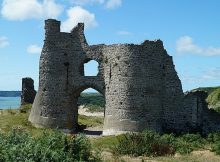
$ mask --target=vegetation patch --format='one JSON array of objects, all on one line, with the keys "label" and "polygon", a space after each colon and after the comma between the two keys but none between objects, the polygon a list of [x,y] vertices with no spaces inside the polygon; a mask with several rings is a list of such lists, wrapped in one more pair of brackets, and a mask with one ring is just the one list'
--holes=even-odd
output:
[{"label": "vegetation patch", "polygon": [[96,162],[101,161],[101,157],[92,155],[91,142],[83,134],[79,134],[68,138],[67,136],[60,132],[56,131],[49,133],[43,133],[40,137],[34,138],[27,132],[21,129],[14,129],[7,133],[0,133],[0,161],[9,161],[18,162],[23,161],[52,162],[56,162],[62,161],[66,162],[81,161],[92,161]]},{"label": "vegetation patch", "polygon": [[201,135],[197,134],[186,134],[179,136],[175,136],[172,134],[165,134],[161,135],[155,132],[151,131],[145,131],[141,133],[128,133],[122,136],[118,136],[118,142],[115,146],[113,150],[115,154],[121,155],[142,156],[162,156],[173,155],[176,153],[184,154],[188,154],[192,152],[193,151],[201,149],[205,149],[208,143],[207,139],[202,138]]},{"label": "vegetation patch", "polygon": [[26,105],[21,105],[19,109],[21,113],[29,113],[32,107],[32,104],[24,104]]},{"label": "vegetation patch", "polygon": [[211,92],[207,98],[207,103],[208,101],[209,106],[218,112],[220,112],[220,88],[215,89],[213,92]]},{"label": "vegetation patch", "polygon": [[104,118],[102,117],[96,117],[81,115],[78,116],[78,121],[79,125],[86,125],[86,127],[95,127],[102,126],[103,124]]},{"label": "vegetation patch", "polygon": [[131,133],[123,135],[118,137],[118,144],[115,145],[114,149],[114,153],[120,155],[143,156],[155,156],[170,155],[174,154],[174,149],[171,143],[170,143],[164,139],[158,134],[154,132],[150,131],[145,131],[141,133]]},{"label": "vegetation patch", "polygon": [[105,100],[103,96],[99,93],[82,93],[79,98],[78,100],[78,104],[80,105],[84,105],[90,112],[103,112],[104,110],[105,104]]},{"label": "vegetation patch", "polygon": [[[8,109],[10,110],[0,110],[0,130],[7,132],[15,128],[21,128],[28,131],[34,136],[40,136],[44,131],[51,132],[52,130],[53,129],[43,128],[37,128],[33,127],[31,123],[28,121],[29,113],[24,113],[26,112],[25,110],[22,114],[20,111],[21,110],[12,110]],[[87,127],[95,127],[102,126],[103,124],[103,117],[90,117],[82,115],[79,115],[78,117],[78,121],[80,125],[84,125]]]},{"label": "vegetation patch", "polygon": [[220,88],[219,86],[215,87],[201,87],[194,90],[202,90],[207,92],[209,96],[213,91],[214,91],[219,88]]}]

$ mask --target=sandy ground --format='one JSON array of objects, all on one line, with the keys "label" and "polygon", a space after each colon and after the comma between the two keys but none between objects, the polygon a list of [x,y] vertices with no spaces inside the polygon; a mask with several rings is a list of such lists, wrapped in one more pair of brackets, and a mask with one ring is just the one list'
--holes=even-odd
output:
[{"label": "sandy ground", "polygon": [[[89,127],[84,130],[83,131],[84,134],[85,132],[86,136],[94,138],[102,137],[102,130],[103,128],[99,126],[100,127]],[[89,116],[104,117],[104,112],[93,112],[93,113],[88,111],[88,107],[87,109],[86,107],[82,105],[83,106],[79,106],[78,113],[81,115]]]},{"label": "sandy ground", "polygon": [[78,112],[80,115],[91,116],[104,117],[104,112],[96,112],[92,113],[88,111],[88,107],[87,109],[86,107],[82,105],[83,106],[79,106]]}]

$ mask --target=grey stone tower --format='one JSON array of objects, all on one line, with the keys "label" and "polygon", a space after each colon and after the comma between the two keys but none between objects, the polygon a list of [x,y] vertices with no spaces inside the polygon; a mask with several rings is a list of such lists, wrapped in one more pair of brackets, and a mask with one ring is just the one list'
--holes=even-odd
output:
[{"label": "grey stone tower", "polygon": [[[77,124],[78,112],[77,101],[79,96],[82,91],[88,88],[93,88],[103,94],[106,100],[104,125],[103,132],[104,135],[111,135],[123,133],[129,131],[141,131],[145,129],[151,129],[160,132],[168,130],[183,131],[187,131],[189,127],[201,125],[203,121],[202,114],[205,112],[204,99],[192,94],[185,97],[183,93],[181,84],[174,67],[171,56],[169,56],[163,46],[162,41],[146,41],[139,45],[130,44],[98,45],[89,46],[86,41],[84,34],[84,24],[80,23],[69,33],[60,32],[60,22],[52,19],[45,20],[45,39],[43,48],[40,59],[40,67],[39,88],[31,112],[29,119],[35,126],[68,129],[77,129]],[[99,64],[99,72],[97,76],[84,76],[84,63],[95,59]]]}]

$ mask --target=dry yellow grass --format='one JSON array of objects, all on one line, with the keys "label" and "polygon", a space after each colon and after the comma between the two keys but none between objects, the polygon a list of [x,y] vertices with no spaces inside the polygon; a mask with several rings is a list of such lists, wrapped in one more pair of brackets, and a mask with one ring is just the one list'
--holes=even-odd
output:
[{"label": "dry yellow grass", "polygon": [[204,150],[200,151],[193,151],[191,154],[187,155],[182,155],[176,154],[175,156],[159,157],[128,157],[130,156],[114,157],[111,153],[107,152],[103,152],[103,160],[106,162],[220,162],[220,156],[216,155],[208,150]]}]

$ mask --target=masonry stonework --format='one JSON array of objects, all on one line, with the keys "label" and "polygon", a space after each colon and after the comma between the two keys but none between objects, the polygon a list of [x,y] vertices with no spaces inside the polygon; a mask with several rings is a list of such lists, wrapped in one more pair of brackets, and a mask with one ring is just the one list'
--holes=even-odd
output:
[{"label": "masonry stonework", "polygon": [[22,85],[21,100],[21,105],[30,104],[32,104],[34,101],[34,97],[35,99],[36,92],[34,88],[34,82],[32,78],[28,78],[28,77],[26,78],[22,78]]},{"label": "masonry stonework", "polygon": [[[45,39],[43,48],[40,59],[40,67],[39,88],[31,112],[29,119],[36,127],[46,127],[76,130],[77,128],[78,111],[77,102],[78,98],[81,92],[88,88],[92,88],[103,94],[106,102],[103,135],[113,135],[131,131],[138,132],[147,129],[155,130],[159,132],[174,131],[178,132],[189,131],[200,127],[203,132],[220,129],[213,123],[214,119],[208,109],[204,97],[198,92],[194,92],[184,95],[182,89],[181,82],[176,73],[171,56],[169,56],[164,48],[161,40],[151,41],[146,41],[139,45],[132,44],[96,45],[89,46],[86,41],[84,34],[84,24],[80,23],[69,33],[60,32],[60,22],[52,19],[45,20]],[[93,59],[99,63],[99,72],[97,76],[84,76],[84,64]]]}]

